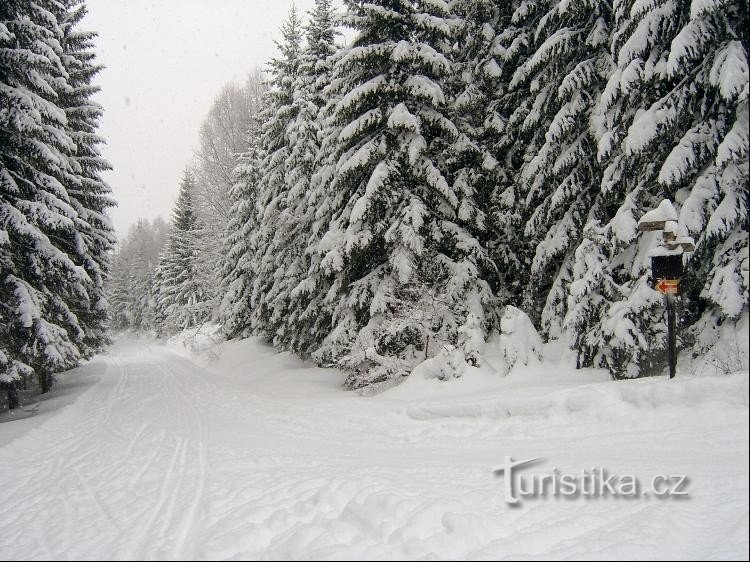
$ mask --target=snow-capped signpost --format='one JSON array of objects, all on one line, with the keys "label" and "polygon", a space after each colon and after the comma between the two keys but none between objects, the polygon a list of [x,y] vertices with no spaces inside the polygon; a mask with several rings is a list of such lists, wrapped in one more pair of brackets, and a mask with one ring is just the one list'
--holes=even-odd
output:
[{"label": "snow-capped signpost", "polygon": [[668,320],[668,352],[669,374],[670,378],[674,378],[676,370],[676,336],[675,295],[680,295],[680,281],[683,274],[683,253],[694,252],[695,246],[693,239],[685,233],[681,233],[676,212],[670,200],[666,199],[661,202],[657,208],[646,213],[639,221],[639,231],[662,231],[662,244],[652,249],[648,254],[651,260],[651,277],[653,288],[663,294],[665,298]]}]

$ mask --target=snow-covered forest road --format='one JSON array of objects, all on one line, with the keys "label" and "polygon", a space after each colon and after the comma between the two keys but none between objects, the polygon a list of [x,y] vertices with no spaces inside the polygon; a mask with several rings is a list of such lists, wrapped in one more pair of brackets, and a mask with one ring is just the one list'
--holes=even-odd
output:
[{"label": "snow-covered forest road", "polygon": [[[650,558],[746,558],[748,545],[748,376],[648,380],[612,384],[596,373],[580,373],[577,386],[565,373],[506,377],[502,387],[478,377],[455,384],[416,380],[369,399],[340,389],[341,374],[316,368],[254,342],[226,343],[220,357],[204,364],[141,340],[121,340],[108,354],[64,375],[35,417],[0,424],[0,559],[363,558]],[[525,498],[519,508],[505,504],[502,479],[491,472],[508,455],[522,459],[544,456],[536,471],[573,473],[599,466],[618,474],[634,474],[647,483],[656,474],[687,475],[689,498]]]}]

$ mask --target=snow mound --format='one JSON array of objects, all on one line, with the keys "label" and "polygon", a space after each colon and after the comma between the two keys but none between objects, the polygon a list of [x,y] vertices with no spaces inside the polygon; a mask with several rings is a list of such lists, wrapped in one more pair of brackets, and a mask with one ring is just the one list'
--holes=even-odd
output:
[{"label": "snow mound", "polygon": [[678,215],[672,204],[668,199],[664,199],[659,205],[658,207],[644,214],[639,221],[639,224],[642,224],[656,222],[665,222],[669,221],[676,222],[678,221]]},{"label": "snow mound", "polygon": [[599,383],[559,389],[539,388],[533,393],[518,389],[497,388],[492,397],[473,397],[455,401],[415,404],[406,408],[405,413],[410,419],[423,420],[442,418],[483,418],[493,420],[523,417],[526,422],[539,419],[560,420],[568,418],[589,418],[595,421],[631,420],[643,416],[644,412],[663,412],[690,411],[697,409],[748,408],[748,372],[727,376],[685,376],[671,380],[661,377]]}]

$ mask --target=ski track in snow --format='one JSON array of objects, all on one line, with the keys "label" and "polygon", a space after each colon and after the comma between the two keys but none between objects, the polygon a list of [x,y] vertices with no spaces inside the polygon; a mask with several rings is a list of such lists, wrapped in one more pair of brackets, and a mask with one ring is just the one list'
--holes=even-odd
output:
[{"label": "ski track in snow", "polygon": [[[694,559],[747,558],[748,548],[748,431],[747,380],[718,381],[717,397],[659,409],[640,396],[670,396],[655,382],[583,384],[579,387],[507,388],[505,392],[411,399],[406,388],[368,399],[339,390],[340,374],[316,368],[248,341],[249,358],[219,373],[165,348],[136,341],[121,341],[105,356],[62,376],[58,393],[75,392],[69,404],[11,424],[28,424],[25,430],[0,448],[0,559],[103,559],[440,558],[558,558],[595,559],[672,557]],[[540,472],[563,471],[575,474],[597,465],[619,474],[632,473],[647,481],[655,474],[686,474],[690,477],[689,500],[598,498],[529,498],[517,509],[504,504],[502,480],[490,472],[507,454],[517,458],[546,457]],[[690,380],[674,393],[688,396]]]}]

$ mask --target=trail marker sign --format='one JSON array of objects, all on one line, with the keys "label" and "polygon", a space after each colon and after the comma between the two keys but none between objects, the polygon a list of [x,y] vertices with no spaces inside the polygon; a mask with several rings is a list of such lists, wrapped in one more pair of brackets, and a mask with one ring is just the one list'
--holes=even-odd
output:
[{"label": "trail marker sign", "polygon": [[676,331],[677,327],[675,305],[675,295],[680,294],[680,280],[683,275],[683,253],[692,253],[695,249],[695,244],[692,238],[687,235],[687,229],[681,227],[678,221],[678,215],[672,204],[668,199],[664,199],[658,207],[644,214],[639,221],[638,228],[640,232],[661,231],[662,235],[662,246],[653,249],[648,253],[651,260],[651,274],[650,282],[653,288],[663,294],[666,306],[668,323],[667,350],[670,379],[676,375]]},{"label": "trail marker sign", "polygon": [[679,285],[680,283],[679,279],[659,279],[655,286],[656,290],[663,294],[668,295],[674,295],[679,294]]}]

